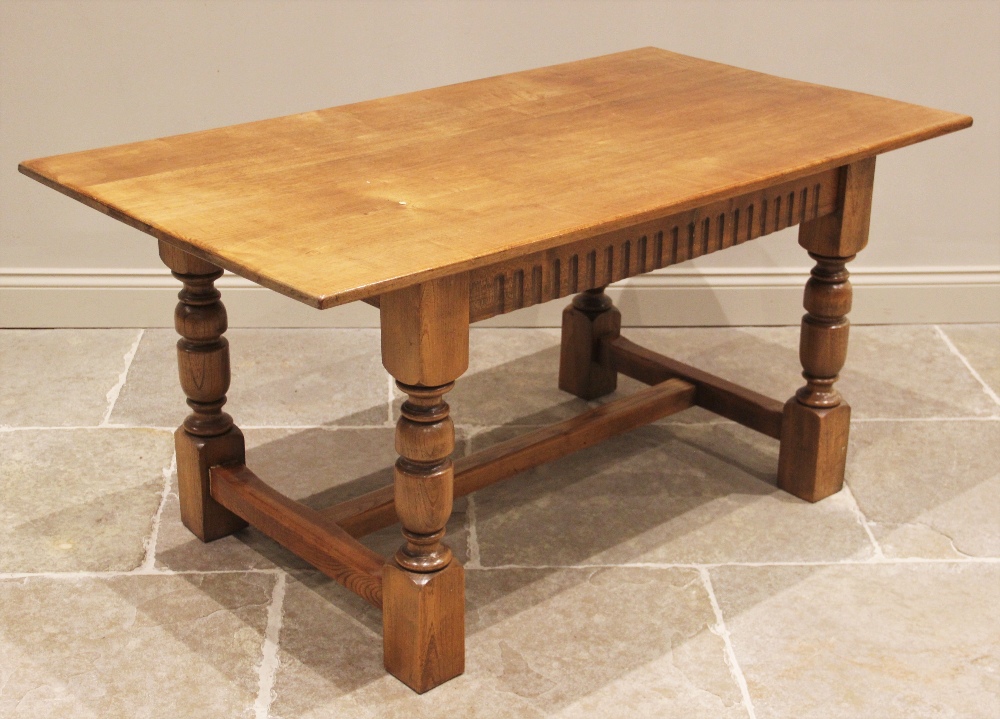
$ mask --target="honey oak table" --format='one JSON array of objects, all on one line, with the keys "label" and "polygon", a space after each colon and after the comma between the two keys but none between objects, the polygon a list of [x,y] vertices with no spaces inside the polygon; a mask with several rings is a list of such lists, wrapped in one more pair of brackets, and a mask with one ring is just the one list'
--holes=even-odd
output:
[{"label": "honey oak table", "polygon": [[[696,404],[779,440],[778,487],[813,502],[841,489],[851,411],[834,386],[846,356],[851,291],[845,266],[867,243],[876,154],[970,126],[969,117],[848,91],[793,81],[650,48],[644,49],[282,118],[24,162],[20,172],[159,239],[160,256],[183,286],[175,314],[180,379],[191,412],[175,435],[182,521],[197,537],[210,542],[251,524],[383,611],[385,669],[420,693],[462,673],[464,666],[464,574],[443,538],[453,498]],[[226,313],[213,283],[225,269],[319,309],[360,300],[380,307],[382,362],[406,396],[396,430],[394,485],[318,512],[280,494],[246,467],[243,436],[223,407],[230,382]],[[796,224],[800,243],[816,262],[805,288],[800,354],[805,385],[784,404],[620,338],[620,314],[604,291],[607,284],[743,243]],[[454,428],[443,396],[468,367],[469,323],[575,293],[564,314],[558,387],[585,400],[611,393],[620,372],[650,385],[632,395],[453,462]],[[367,549],[356,538],[399,521],[402,547],[388,560]]]}]

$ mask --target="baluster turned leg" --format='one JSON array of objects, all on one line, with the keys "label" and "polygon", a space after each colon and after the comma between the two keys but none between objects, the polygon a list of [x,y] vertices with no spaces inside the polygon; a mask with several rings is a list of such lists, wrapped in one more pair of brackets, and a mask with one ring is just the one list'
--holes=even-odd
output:
[{"label": "baluster turned leg", "polygon": [[404,502],[395,504],[402,523],[405,542],[394,555],[398,566],[416,572],[430,572],[444,569],[452,560],[452,550],[441,542],[453,506],[453,466],[451,455],[454,450],[454,426],[449,414],[449,407],[442,396],[453,387],[452,383],[435,387],[412,386],[397,382],[397,386],[409,396],[403,404],[396,430],[396,451],[400,456],[394,467],[395,494]]},{"label": "baluster turned leg", "polygon": [[839,211],[800,225],[799,242],[816,262],[805,288],[804,305],[807,312],[802,321],[799,353],[806,383],[784,406],[778,472],[778,487],[801,498],[815,502],[839,491],[843,485],[850,421],[850,408],[833,385],[846,360],[852,292],[845,265],[867,244],[874,173],[874,157],[842,168]]},{"label": "baluster turned leg", "polygon": [[808,314],[803,317],[800,341],[800,358],[806,383],[786,404],[784,409],[778,473],[779,487],[806,500],[816,501],[839,491],[843,482],[850,421],[850,408],[833,386],[846,359],[849,325],[847,317],[851,301],[851,289],[845,264],[850,258],[827,258],[810,254],[818,262],[806,287],[804,304]]},{"label": "baluster turned leg", "polygon": [[442,540],[452,510],[454,426],[443,396],[468,366],[469,312],[468,277],[464,275],[431,282],[384,295],[380,299],[383,365],[396,378],[398,387],[407,394],[396,429],[396,450],[400,456],[394,468],[395,505],[405,541],[383,571],[384,662],[387,670],[420,694],[464,672],[464,571]]},{"label": "baluster turned leg", "polygon": [[563,311],[559,379],[558,388],[587,400],[594,399],[613,392],[617,385],[617,373],[612,364],[609,348],[600,341],[617,338],[620,332],[621,314],[601,287],[578,294]]},{"label": "baluster turned leg", "polygon": [[209,494],[209,468],[216,465],[245,462],[244,437],[228,414],[222,411],[230,381],[228,341],[222,336],[227,328],[227,315],[214,282],[222,273],[222,269],[162,242],[160,246],[160,257],[183,284],[175,314],[175,326],[181,337],[177,344],[179,378],[191,411],[175,434],[180,507],[183,524],[203,541],[211,541],[228,535],[246,526],[246,522],[219,504]]}]

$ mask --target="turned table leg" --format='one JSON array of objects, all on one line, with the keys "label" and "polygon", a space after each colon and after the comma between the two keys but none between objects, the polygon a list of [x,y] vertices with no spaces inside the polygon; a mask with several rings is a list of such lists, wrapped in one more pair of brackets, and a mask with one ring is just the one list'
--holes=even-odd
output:
[{"label": "turned table leg", "polygon": [[563,311],[559,376],[558,388],[587,400],[594,399],[613,392],[617,385],[617,373],[612,363],[610,347],[606,342],[620,336],[621,314],[601,287],[578,294]]},{"label": "turned table leg", "polygon": [[839,211],[802,224],[799,233],[799,242],[816,262],[804,292],[805,315],[802,320],[799,355],[806,383],[784,406],[778,472],[778,487],[803,499],[815,502],[839,491],[843,485],[849,432],[850,408],[833,385],[846,360],[852,292],[845,265],[867,244],[875,159],[870,158],[842,168]]},{"label": "turned table leg", "polygon": [[467,274],[430,282],[390,293],[380,298],[383,366],[396,378],[398,387],[407,394],[396,429],[396,450],[400,456],[394,468],[395,508],[402,527],[403,544],[383,570],[384,663],[387,670],[420,694],[464,672],[464,570],[442,540],[452,510],[454,473],[451,455],[454,449],[454,426],[443,396],[468,366],[469,316],[469,291]]},{"label": "turned table leg", "polygon": [[209,469],[217,465],[244,462],[244,438],[228,413],[222,412],[230,382],[228,341],[222,336],[227,328],[227,315],[214,282],[223,272],[218,267],[160,241],[160,257],[183,284],[175,314],[175,326],[181,337],[177,344],[179,378],[191,411],[175,434],[180,507],[183,524],[203,541],[208,542],[228,535],[248,525],[245,521],[219,504],[210,496]]}]

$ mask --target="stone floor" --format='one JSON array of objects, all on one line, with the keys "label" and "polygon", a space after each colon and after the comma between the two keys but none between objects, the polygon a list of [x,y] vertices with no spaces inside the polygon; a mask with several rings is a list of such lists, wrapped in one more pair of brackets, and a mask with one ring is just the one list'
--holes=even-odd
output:
[{"label": "stone floor", "polygon": [[[383,673],[378,613],[253,530],[203,546],[179,522],[171,433],[185,412],[174,369],[173,333],[165,330],[3,331],[0,339],[0,717],[181,717],[656,717],[857,718],[1000,717],[1000,325],[856,327],[841,387],[854,406],[847,489],[813,506],[775,490],[777,443],[696,408],[477,493],[456,505],[448,540],[468,570],[467,673],[421,697]],[[390,481],[395,395],[378,359],[378,335],[370,330],[232,330],[234,382],[228,408],[247,433],[250,465],[282,491],[318,505],[347,498]],[[558,334],[550,330],[475,330],[471,370],[450,395],[463,453],[577,412],[587,405],[556,390]],[[782,399],[799,385],[795,328],[633,330],[625,334],[639,342]],[[399,541],[394,527],[365,540],[387,554]],[[623,378],[619,395],[637,387]]]}]

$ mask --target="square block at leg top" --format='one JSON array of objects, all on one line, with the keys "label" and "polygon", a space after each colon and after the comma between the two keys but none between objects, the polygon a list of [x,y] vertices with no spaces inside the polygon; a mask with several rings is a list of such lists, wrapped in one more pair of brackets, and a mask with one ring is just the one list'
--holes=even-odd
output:
[{"label": "square block at leg top", "polygon": [[430,573],[409,572],[390,562],[383,568],[383,608],[384,664],[387,671],[418,693],[423,693],[463,673],[465,662],[465,613],[464,568],[454,559],[445,569]]},{"label": "square block at leg top", "polygon": [[229,535],[247,526],[247,522],[218,503],[210,496],[210,467],[224,464],[245,462],[245,444],[243,434],[237,427],[233,427],[223,435],[207,438],[191,435],[181,427],[175,433],[179,498],[182,523],[203,542],[209,542]]},{"label": "square block at leg top", "polygon": [[830,409],[818,409],[804,406],[794,397],[785,404],[783,414],[778,467],[778,488],[810,502],[816,502],[837,492],[843,487],[850,423],[850,407],[844,402]]}]

